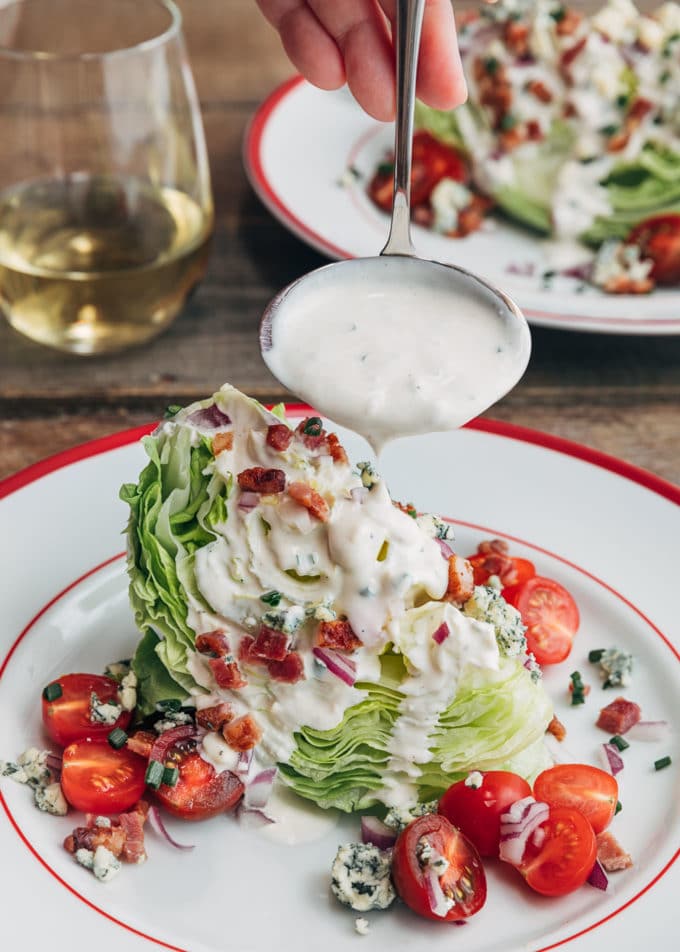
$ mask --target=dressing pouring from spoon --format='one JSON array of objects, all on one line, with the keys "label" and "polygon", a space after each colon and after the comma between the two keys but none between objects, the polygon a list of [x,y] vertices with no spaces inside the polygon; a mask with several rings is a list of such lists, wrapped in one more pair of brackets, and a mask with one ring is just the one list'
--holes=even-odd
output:
[{"label": "dressing pouring from spoon", "polygon": [[425,0],[398,0],[396,26],[396,111],[394,189],[389,239],[379,256],[352,259],[326,265],[296,280],[274,297],[265,310],[259,331],[263,360],[279,381],[325,416],[365,437],[377,454],[391,438],[456,429],[490,407],[517,383],[526,369],[531,348],[529,328],[521,311],[503,292],[464,269],[418,258],[410,237],[410,181],[416,71]]}]

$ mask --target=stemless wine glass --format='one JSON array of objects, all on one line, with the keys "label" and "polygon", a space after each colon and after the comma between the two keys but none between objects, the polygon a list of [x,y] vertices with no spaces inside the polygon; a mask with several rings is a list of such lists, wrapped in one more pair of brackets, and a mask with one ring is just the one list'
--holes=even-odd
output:
[{"label": "stemless wine glass", "polygon": [[119,350],[155,336],[176,317],[191,289],[205,273],[213,221],[209,172],[199,107],[182,37],[180,12],[170,0],[20,0],[0,8],[0,305],[11,325],[23,334],[46,345],[83,355]]}]

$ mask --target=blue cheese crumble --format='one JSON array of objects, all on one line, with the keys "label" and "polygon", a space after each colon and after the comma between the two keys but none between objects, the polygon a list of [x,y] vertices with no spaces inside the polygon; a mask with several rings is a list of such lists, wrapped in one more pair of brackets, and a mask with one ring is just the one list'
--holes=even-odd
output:
[{"label": "blue cheese crumble", "polygon": [[99,845],[94,853],[92,871],[96,879],[101,882],[109,882],[121,871],[121,863],[111,851],[103,845]]},{"label": "blue cheese crumble", "polygon": [[372,464],[367,461],[357,463],[357,470],[363,486],[369,490],[380,481],[380,477],[376,472]]},{"label": "blue cheese crumble", "polygon": [[65,816],[68,811],[68,806],[59,783],[55,781],[46,762],[51,752],[32,747],[23,752],[15,762],[0,761],[0,776],[6,776],[18,783],[26,785],[33,789],[35,806],[40,810],[56,816]]},{"label": "blue cheese crumble", "polygon": [[34,801],[37,808],[43,812],[56,816],[65,816],[68,812],[68,805],[62,791],[60,783],[53,782],[44,786],[36,787],[34,791]]},{"label": "blue cheese crumble", "polygon": [[383,822],[391,829],[398,833],[402,832],[414,819],[432,813],[436,813],[438,809],[438,801],[434,800],[407,808],[401,807],[393,807],[388,810]]},{"label": "blue cheese crumble", "polygon": [[107,726],[113,726],[121,715],[123,711],[122,705],[111,701],[102,701],[94,691],[90,696],[90,721],[94,724],[101,724]]},{"label": "blue cheese crumble", "polygon": [[370,924],[368,920],[362,917],[358,917],[355,921],[355,931],[360,935],[364,936],[368,934],[370,929]]},{"label": "blue cheese crumble", "polygon": [[472,789],[480,789],[483,783],[483,775],[478,771],[471,771],[468,775],[464,782],[464,785]]},{"label": "blue cheese crumble", "polygon": [[463,613],[468,616],[480,621],[488,622],[494,626],[498,648],[505,657],[517,657],[526,651],[525,627],[522,622],[520,613],[506,602],[498,589],[492,586],[475,586],[473,595],[463,606]]},{"label": "blue cheese crumble", "polygon": [[606,687],[628,686],[632,681],[633,655],[614,647],[605,650],[599,660],[600,674]]},{"label": "blue cheese crumble", "polygon": [[364,912],[373,909],[387,909],[396,897],[391,878],[391,854],[371,844],[355,843],[339,847],[331,871],[331,887],[333,893],[339,901],[357,911]]}]

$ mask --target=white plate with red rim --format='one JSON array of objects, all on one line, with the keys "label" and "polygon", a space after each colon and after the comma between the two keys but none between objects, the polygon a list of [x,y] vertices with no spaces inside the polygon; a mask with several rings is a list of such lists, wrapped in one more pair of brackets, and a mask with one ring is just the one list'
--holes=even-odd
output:
[{"label": "white plate with red rim", "polygon": [[[245,168],[254,190],[273,215],[302,240],[332,259],[377,255],[387,238],[388,218],[367,198],[366,187],[379,163],[393,150],[393,126],[376,122],[360,109],[346,89],[335,92],[321,91],[297,76],[278,87],[259,108],[246,131],[243,151]],[[680,289],[658,288],[648,295],[609,295],[575,277],[556,276],[547,280],[543,276],[554,269],[545,241],[523,227],[495,218],[489,230],[478,231],[464,239],[453,239],[415,225],[412,238],[420,256],[465,267],[504,289],[519,305],[532,325],[602,333],[680,335]]]},{"label": "white plate with red rim", "polygon": [[[357,838],[358,820],[348,819],[321,841],[289,847],[272,843],[228,816],[197,824],[168,823],[178,841],[196,844],[192,852],[176,852],[151,832],[147,833],[148,863],[125,869],[111,884],[100,884],[60,847],[79,817],[53,818],[34,809],[29,791],[7,778],[0,779],[0,882],[3,941],[9,948],[40,942],[59,952],[90,952],[94,948],[124,952],[155,947],[196,952],[265,952],[282,946],[336,952],[359,940],[364,948],[436,952],[462,941],[467,952],[539,952],[557,948],[638,950],[644,945],[670,951],[677,928],[680,828],[680,749],[677,730],[663,741],[630,743],[619,784],[623,809],[611,829],[636,862],[632,870],[610,875],[610,890],[604,893],[588,886],[560,900],[547,900],[531,892],[511,868],[488,863],[489,895],[486,906],[460,930],[418,919],[404,908],[369,915],[370,933],[361,939],[354,933],[354,915],[329,895],[329,868],[339,842]],[[612,699],[587,659],[590,649],[618,644],[636,656],[633,685],[622,693],[642,705],[643,717],[679,723],[680,649],[676,587],[672,579],[680,533],[680,489],[628,464],[551,436],[483,419],[460,431],[393,443],[380,464],[395,497],[449,517],[456,527],[458,552],[470,553],[482,538],[507,538],[514,553],[533,559],[540,573],[556,578],[571,590],[581,609],[582,624],[569,660],[545,673],[545,684],[568,731],[563,757],[597,764],[597,746],[609,738],[593,725],[600,707]],[[127,513],[117,497],[119,485],[136,478],[146,458],[138,441],[146,428],[119,433],[55,456],[0,483],[1,562],[0,695],[0,756],[10,759],[30,744],[40,744],[39,699],[41,687],[65,671],[95,670],[131,652],[137,636],[127,601],[121,533]],[[583,707],[569,707],[567,687],[574,668],[593,689]],[[354,435],[339,430],[352,459],[366,458],[366,446]],[[657,772],[653,761],[670,754],[672,766]]]}]

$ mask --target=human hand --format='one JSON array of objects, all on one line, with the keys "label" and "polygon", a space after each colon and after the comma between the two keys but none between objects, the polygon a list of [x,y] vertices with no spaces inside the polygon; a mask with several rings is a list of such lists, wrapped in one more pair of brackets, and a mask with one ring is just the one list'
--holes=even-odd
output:
[{"label": "human hand", "polygon": [[[346,82],[360,105],[374,118],[385,121],[393,119],[395,114],[395,83],[392,35],[396,16],[396,0],[256,0],[265,17],[279,32],[284,49],[295,67],[314,85],[324,89],[337,89]],[[417,96],[431,106],[442,109],[452,108],[465,100],[466,90],[458,48],[451,0],[426,0],[423,22],[417,81]]]}]

